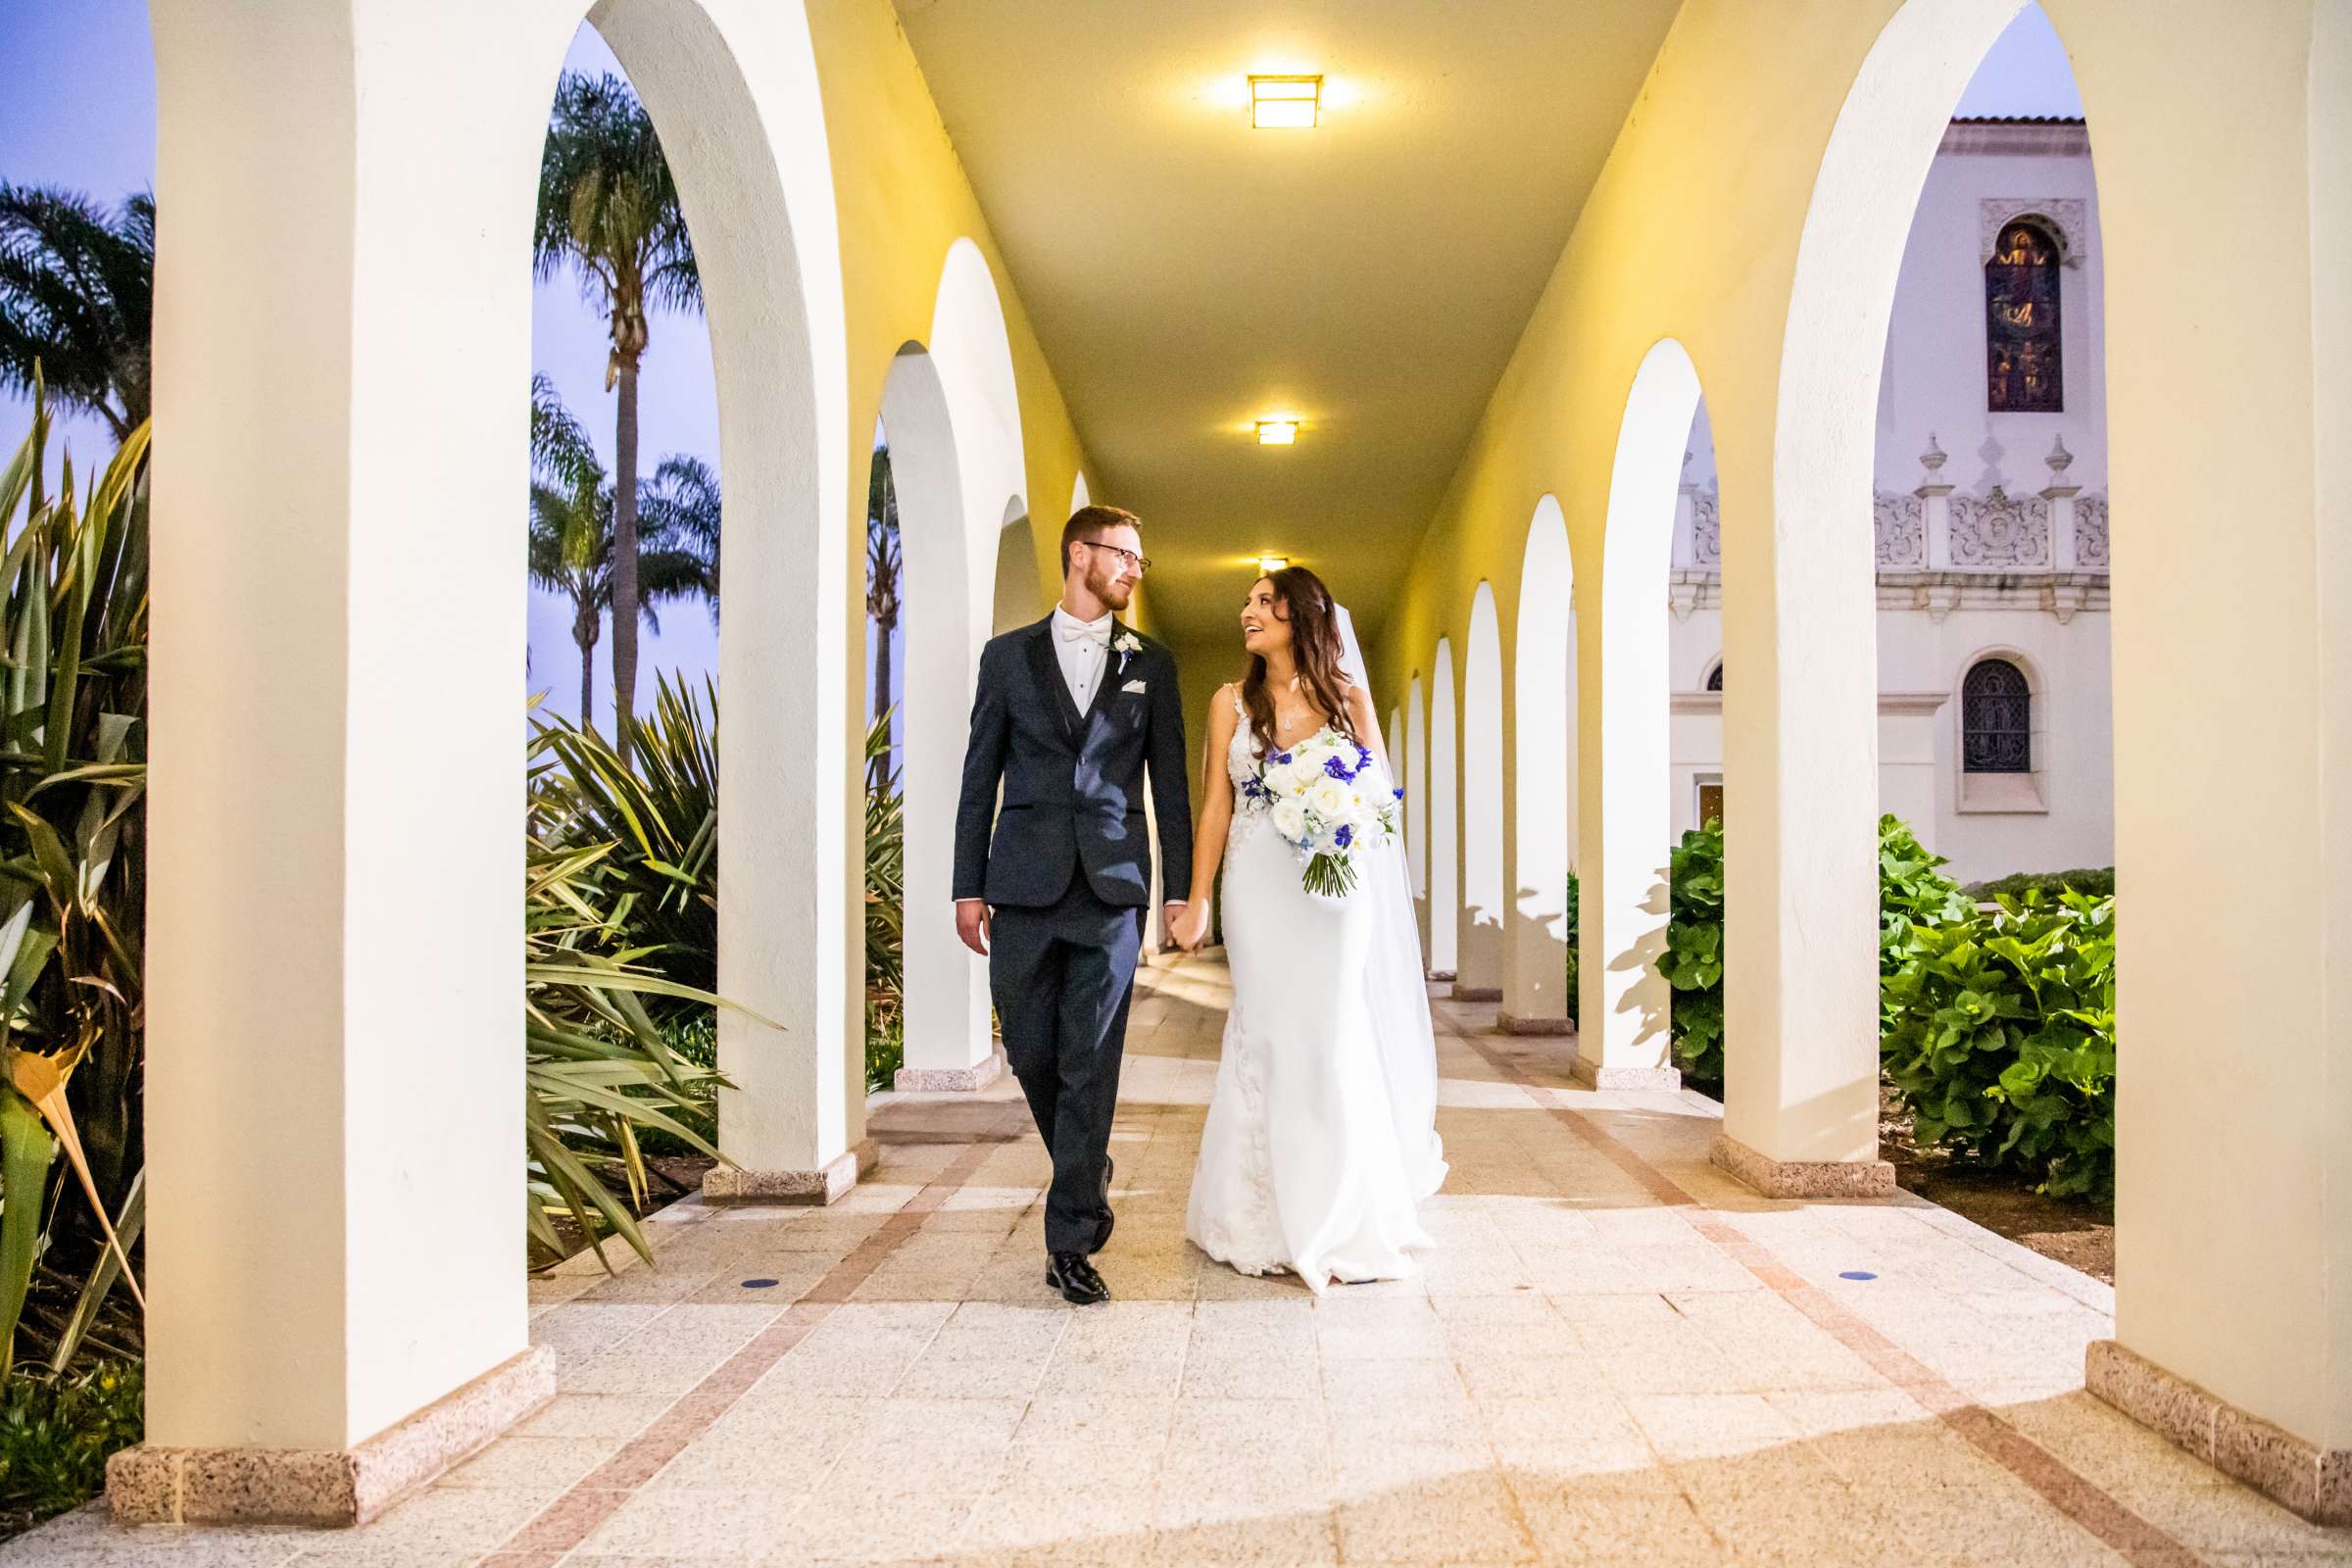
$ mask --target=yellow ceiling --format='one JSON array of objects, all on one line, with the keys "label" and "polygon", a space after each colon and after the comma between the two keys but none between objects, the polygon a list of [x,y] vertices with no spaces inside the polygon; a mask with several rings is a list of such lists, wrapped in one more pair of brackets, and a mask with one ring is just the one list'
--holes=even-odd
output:
[{"label": "yellow ceiling", "polygon": [[[1145,517],[1155,617],[1176,640],[1225,635],[1261,551],[1280,551],[1322,573],[1372,635],[1676,10],[1677,0],[898,0],[903,23],[1096,464],[1093,495]],[[1252,73],[1324,74],[1322,124],[1310,131],[1252,131],[1245,78]],[[1304,418],[1296,446],[1259,447],[1251,421],[1273,412]]]}]

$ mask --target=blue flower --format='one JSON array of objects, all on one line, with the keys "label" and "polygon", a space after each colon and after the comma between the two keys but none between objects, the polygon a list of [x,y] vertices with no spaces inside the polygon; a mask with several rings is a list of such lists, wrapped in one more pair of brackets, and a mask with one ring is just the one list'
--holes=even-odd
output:
[{"label": "blue flower", "polygon": [[1351,826],[1343,823],[1334,832],[1334,842],[1339,848],[1344,849],[1349,847],[1353,836]]},{"label": "blue flower", "polygon": [[1353,777],[1353,771],[1348,767],[1340,758],[1335,756],[1327,759],[1324,770],[1328,776],[1342,782],[1350,782]]},{"label": "blue flower", "polygon": [[1404,798],[1405,792],[1401,785],[1393,789],[1393,798],[1399,800]]}]

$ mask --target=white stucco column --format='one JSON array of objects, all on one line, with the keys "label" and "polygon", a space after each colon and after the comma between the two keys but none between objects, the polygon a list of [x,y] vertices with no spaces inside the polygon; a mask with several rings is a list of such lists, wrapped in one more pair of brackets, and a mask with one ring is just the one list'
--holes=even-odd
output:
[{"label": "white stucco column", "polygon": [[952,864],[956,810],[979,647],[988,630],[970,592],[969,533],[956,427],[938,368],[930,354],[910,348],[898,354],[884,388],[883,410],[902,532],[906,722],[901,779],[904,843],[904,950],[905,1057],[894,1086],[908,1091],[970,1090],[994,1077],[983,962],[959,942],[953,918]]},{"label": "white stucco column", "polygon": [[1454,997],[1465,1002],[1501,1002],[1505,907],[1505,790],[1509,760],[1505,748],[1505,693],[1498,618],[1493,585],[1482,581],[1473,598],[1463,671],[1462,744],[1460,769],[1462,877]]},{"label": "white stucco column", "polygon": [[[2119,890],[2116,1339],[2090,1348],[2091,1391],[2301,1514],[2352,1525],[2352,7],[2330,0],[2270,18],[2219,50],[2198,47],[2186,6],[2169,3],[2114,22],[2113,54],[2092,34],[2080,67],[2095,131],[2110,327],[2110,466],[2117,516],[2134,520],[2114,551],[2115,771]],[[2193,236],[2255,223],[2280,236],[2248,261],[2238,284],[2265,305],[2259,327],[2203,347],[2156,330]],[[2211,548],[2209,519],[2164,501],[2234,463],[2238,495],[2230,549]],[[2267,153],[2253,170],[2213,141],[2223,126]],[[2171,85],[2194,79],[2207,114],[2182,115]],[[2137,48],[2146,27],[2180,37],[2172,57]]]},{"label": "white stucco column", "polygon": [[[123,1520],[352,1522],[377,1513],[553,1393],[552,1364],[525,1334],[521,924],[526,391],[530,361],[530,235],[551,90],[582,9],[553,0],[487,9],[465,0],[352,0],[332,8],[158,0],[158,254],[148,949],[147,1440],[110,1464],[109,1501]],[[739,1019],[722,1026],[721,1060],[737,1081],[720,1136],[739,1158],[806,1161],[843,1138],[843,683],[844,545],[814,539],[819,495],[841,507],[840,392],[837,247],[812,56],[801,14],[747,0],[624,0],[597,18],[659,121],[692,113],[703,134],[669,141],[705,274],[721,405],[728,588],[751,608],[728,616],[721,793],[736,823],[722,841],[720,988],[773,1021],[751,1051]],[[795,244],[815,256],[812,323]]]},{"label": "white stucco column", "polygon": [[[530,222],[549,84],[569,29],[449,4],[257,7],[219,0],[160,0],[153,8],[160,109],[153,557],[152,781],[148,843],[148,1414],[145,1446],[116,1458],[109,1491],[121,1518],[241,1518],[258,1494],[271,1516],[347,1522],[549,1396],[554,1373],[525,1338],[520,923],[524,618],[522,513]],[[397,1422],[430,1411],[405,1456],[368,1444]],[[485,556],[511,569],[452,570]]]},{"label": "white stucco column", "polygon": [[1584,688],[1579,705],[1583,767],[1578,1072],[1602,1087],[1673,1087],[1681,1081],[1670,1052],[1671,990],[1656,964],[1666,948],[1671,846],[1669,640],[1667,591],[1683,460],[1700,391],[1696,371],[1682,346],[1669,339],[1656,344],[1642,362],[1629,393],[1612,466],[1595,625],[1587,636]]},{"label": "white stucco column", "polygon": [[1565,934],[1567,884],[1576,843],[1575,631],[1574,575],[1565,522],[1557,501],[1547,494],[1539,504],[1530,526],[1522,566],[1514,642],[1511,723],[1514,787],[1510,819],[1510,867],[1500,1027],[1514,1034],[1569,1033]]},{"label": "white stucco column", "polygon": [[[904,759],[906,1055],[894,1087],[906,1091],[968,1092],[984,1088],[1004,1070],[990,1034],[987,965],[956,936],[953,913],[954,830],[980,654],[996,620],[999,551],[1029,544],[1030,529],[1009,527],[1028,516],[1020,413],[1002,303],[984,256],[969,238],[950,245],[934,304],[928,351],[911,345],[898,354],[885,388],[883,416],[900,488],[907,587],[905,755]],[[1034,561],[1015,563],[1034,584]]]},{"label": "white stucco column", "polygon": [[1435,649],[1430,715],[1428,772],[1431,784],[1428,822],[1428,960],[1433,979],[1456,977],[1461,899],[1459,728],[1455,662],[1449,639],[1440,638]]}]

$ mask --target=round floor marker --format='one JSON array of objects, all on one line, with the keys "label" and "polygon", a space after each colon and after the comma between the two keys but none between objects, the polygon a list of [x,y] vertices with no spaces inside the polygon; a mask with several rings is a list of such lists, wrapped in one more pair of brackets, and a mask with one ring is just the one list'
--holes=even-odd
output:
[{"label": "round floor marker", "polygon": [[741,1282],[743,1288],[756,1290],[772,1288],[778,1284],[778,1280],[770,1278],[754,1278]]},{"label": "round floor marker", "polygon": [[1839,1278],[1851,1281],[1871,1281],[1879,1278],[1876,1274],[1868,1271],[1856,1270],[1840,1271]]}]

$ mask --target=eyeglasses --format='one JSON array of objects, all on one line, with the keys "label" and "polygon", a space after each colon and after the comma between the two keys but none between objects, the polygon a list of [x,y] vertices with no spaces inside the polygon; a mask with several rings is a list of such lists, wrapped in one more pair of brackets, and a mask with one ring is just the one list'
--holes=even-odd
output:
[{"label": "eyeglasses", "polygon": [[1150,559],[1119,547],[1096,541],[1077,541],[1091,549],[1107,551],[1120,557],[1127,566],[1139,577],[1149,572],[1153,564]]}]

